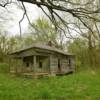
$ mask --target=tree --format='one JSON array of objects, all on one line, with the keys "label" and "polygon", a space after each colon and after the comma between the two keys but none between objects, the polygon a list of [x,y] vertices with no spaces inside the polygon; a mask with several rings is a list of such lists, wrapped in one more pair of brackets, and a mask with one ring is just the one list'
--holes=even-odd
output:
[{"label": "tree", "polygon": [[[67,30],[71,29],[70,28],[69,26],[75,24],[74,22],[75,20],[80,22],[83,26],[93,33],[93,31],[91,27],[86,23],[88,19],[89,22],[95,22],[97,25],[97,22],[100,22],[100,18],[99,20],[100,14],[100,10],[99,5],[100,7],[100,1],[98,0],[69,0],[71,1],[67,0],[17,0],[17,2],[21,2],[21,5],[24,11],[23,16],[19,22],[19,26],[20,24],[23,20],[25,16],[29,19],[27,13],[26,6],[25,8],[24,2],[34,4],[38,6],[47,16],[50,20],[55,26],[55,28],[59,28],[59,24],[58,26],[57,21],[60,20],[65,27],[66,25]],[[7,0],[3,1],[1,0],[0,5],[1,7],[5,7],[10,4],[16,2],[14,2],[11,0]],[[71,16],[71,18],[68,17],[65,18],[60,15],[63,15],[59,13],[67,13],[67,17],[68,16],[69,13]],[[46,12],[48,9],[49,14]],[[96,14],[96,16],[91,16],[95,14]],[[96,30],[98,30],[98,27],[96,27]],[[82,34],[81,31],[80,33]],[[78,26],[77,28],[79,28]],[[68,32],[70,32],[69,30]],[[72,20],[74,21],[71,21]],[[100,36],[100,33],[99,34]]]},{"label": "tree", "polygon": [[33,28],[34,32],[31,32],[31,33],[34,37],[35,40],[39,42],[46,43],[48,43],[48,41],[52,41],[55,45],[57,43],[56,39],[57,35],[57,33],[53,27],[52,28],[52,24],[49,23],[48,20],[47,20],[44,18],[38,18],[35,23],[33,23],[36,28],[35,29],[35,31],[34,28],[35,27],[31,27]]},{"label": "tree", "polygon": [[[33,36],[34,42],[36,42],[46,44],[50,41],[52,41],[53,45],[56,47],[57,47],[61,48],[63,44],[63,40],[61,35],[59,31],[57,29],[56,31],[54,27],[47,19],[43,18],[38,18],[34,24],[33,22],[34,26],[34,27],[31,27],[32,33],[31,31],[32,38]],[[33,28],[35,27],[35,29]]]},{"label": "tree", "polygon": [[[81,39],[76,39],[72,42],[69,43],[68,47],[68,51],[74,53],[76,56],[76,63],[78,66],[89,65],[88,50],[87,52],[88,47],[87,42],[85,39],[79,38]],[[87,58],[87,59],[86,60],[86,58]]]}]

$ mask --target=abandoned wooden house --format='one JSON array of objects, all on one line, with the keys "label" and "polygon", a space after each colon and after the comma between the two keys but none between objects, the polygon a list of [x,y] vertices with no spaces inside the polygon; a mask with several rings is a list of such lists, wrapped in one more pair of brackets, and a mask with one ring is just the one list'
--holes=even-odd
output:
[{"label": "abandoned wooden house", "polygon": [[74,71],[75,69],[75,65],[74,61],[75,56],[73,54],[67,53],[54,47],[50,45],[42,45],[37,44],[30,46],[26,48],[19,50],[10,54],[11,58],[15,59],[16,61],[20,61],[19,65],[15,64],[17,65],[17,67],[13,67],[16,69],[10,68],[12,71],[12,69],[18,71],[16,72],[27,73],[31,73],[46,74],[51,75],[66,74]]}]

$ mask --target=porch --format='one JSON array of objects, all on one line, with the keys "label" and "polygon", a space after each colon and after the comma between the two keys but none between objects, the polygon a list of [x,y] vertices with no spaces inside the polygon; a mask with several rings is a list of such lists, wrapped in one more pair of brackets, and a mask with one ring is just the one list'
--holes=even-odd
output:
[{"label": "porch", "polygon": [[10,68],[10,72],[15,73],[49,73],[50,71],[50,67],[49,62],[50,64],[49,57],[50,56],[45,56],[35,55],[33,56],[29,56],[25,57],[17,58],[12,61],[11,60],[12,64],[10,64],[10,66],[14,66]]}]

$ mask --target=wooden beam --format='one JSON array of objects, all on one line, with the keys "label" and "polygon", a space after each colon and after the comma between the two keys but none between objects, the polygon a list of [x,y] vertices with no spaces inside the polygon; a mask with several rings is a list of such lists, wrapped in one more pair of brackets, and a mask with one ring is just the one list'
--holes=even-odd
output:
[{"label": "wooden beam", "polygon": [[33,69],[35,73],[36,71],[36,65],[37,67],[36,60],[36,56],[34,54],[33,59]]},{"label": "wooden beam", "polygon": [[24,59],[22,56],[21,61],[22,59],[21,70],[22,74],[24,71],[25,66],[24,63],[23,59]]}]

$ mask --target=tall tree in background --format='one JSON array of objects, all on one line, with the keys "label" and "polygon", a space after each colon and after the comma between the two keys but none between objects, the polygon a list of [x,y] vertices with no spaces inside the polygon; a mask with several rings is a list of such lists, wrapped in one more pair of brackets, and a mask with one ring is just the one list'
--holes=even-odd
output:
[{"label": "tall tree in background", "polygon": [[57,30],[55,30],[55,26],[50,23],[47,19],[43,18],[38,18],[34,24],[33,22],[34,27],[32,27],[32,30],[31,35],[33,36],[34,40],[35,41],[39,43],[40,43],[44,44],[42,43],[47,44],[50,40],[52,42],[55,47],[61,48],[63,44],[63,38],[62,40],[63,36],[61,36],[60,32]]}]

